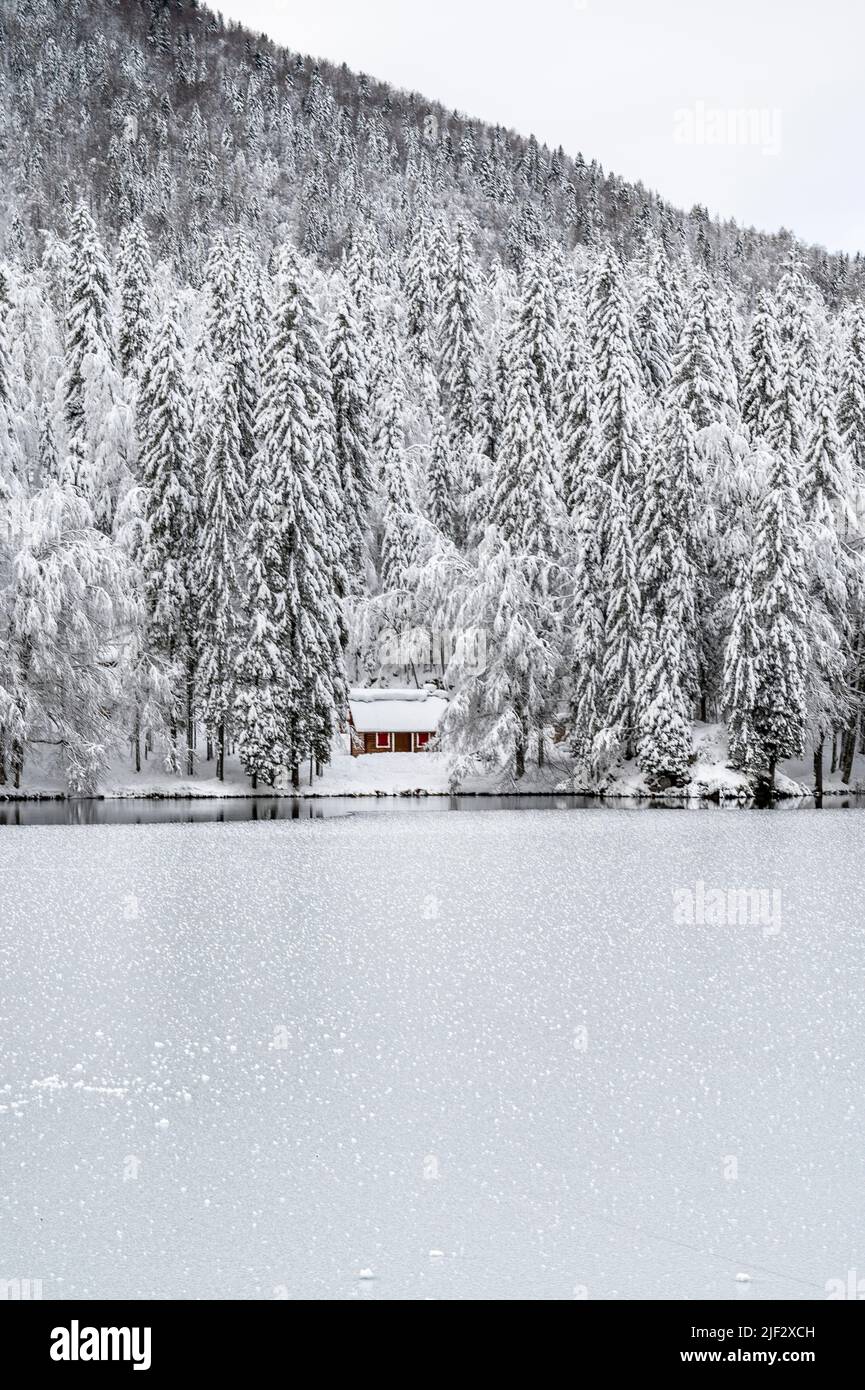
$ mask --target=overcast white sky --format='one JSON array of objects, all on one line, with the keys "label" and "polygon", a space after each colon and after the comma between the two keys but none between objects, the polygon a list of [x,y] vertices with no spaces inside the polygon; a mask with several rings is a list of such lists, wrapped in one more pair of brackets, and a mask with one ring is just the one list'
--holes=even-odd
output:
[{"label": "overcast white sky", "polygon": [[[434,0],[213,0],[214,7],[296,50],[340,62],[483,119],[599,160],[606,168],[658,191],[677,206],[707,205],[709,210],[770,231],[783,226],[834,251],[865,249],[863,50],[865,9],[860,0],[726,0],[723,4],[692,0]],[[730,144],[727,112],[752,111],[760,116]]]}]

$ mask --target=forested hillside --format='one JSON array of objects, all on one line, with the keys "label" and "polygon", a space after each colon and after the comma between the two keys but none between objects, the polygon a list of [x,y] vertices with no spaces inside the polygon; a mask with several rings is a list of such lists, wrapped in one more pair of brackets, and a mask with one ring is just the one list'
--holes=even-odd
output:
[{"label": "forested hillside", "polygon": [[865,313],[861,264],[670,206],[594,165],[270,44],[190,3],[6,1],[0,14],[0,147],[4,180],[0,298],[0,785],[18,785],[28,758],[59,755],[72,790],[93,790],[116,754],[189,772],[209,758],[221,775],[229,747],[258,786],[327,763],[351,682],[439,681],[452,695],[440,744],[453,755],[455,779],[478,764],[522,775],[564,738],[579,787],[599,786],[615,764],[633,756],[653,789],[687,783],[693,719],[727,721],[733,765],[770,782],[780,760],[826,749],[848,778],[861,724],[863,577],[859,498],[865,465]]}]

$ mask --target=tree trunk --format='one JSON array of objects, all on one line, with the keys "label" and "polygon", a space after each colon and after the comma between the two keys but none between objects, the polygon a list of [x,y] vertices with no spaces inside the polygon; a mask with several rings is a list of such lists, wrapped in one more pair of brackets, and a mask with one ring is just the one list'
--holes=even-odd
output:
[{"label": "tree trunk", "polygon": [[814,750],[814,787],[815,797],[818,802],[822,802],[824,787],[823,771],[824,757],[824,741],[822,738]]},{"label": "tree trunk", "polygon": [[[218,735],[217,768],[217,777],[220,782],[225,782],[225,720],[220,723]],[[208,761],[212,756],[212,748],[208,756]]]},{"label": "tree trunk", "polygon": [[842,740],[840,768],[842,781],[846,785],[851,784],[853,767],[857,741],[857,725],[855,721],[851,728],[847,729],[844,733]]},{"label": "tree trunk", "polygon": [[253,792],[256,792],[258,788],[258,779],[257,774],[253,774],[251,780],[251,788]]},{"label": "tree trunk", "polygon": [[141,748],[140,723],[137,718],[133,734],[133,742],[136,774],[141,772]]},{"label": "tree trunk", "polygon": [[309,784],[312,787],[314,783],[315,765],[314,759],[312,756],[310,759]]},{"label": "tree trunk", "polygon": [[6,785],[6,764],[5,745],[2,739],[0,739],[0,786]]},{"label": "tree trunk", "polygon": [[300,770],[299,765],[295,765],[291,771],[291,776],[292,786],[294,790],[300,790]]},{"label": "tree trunk", "polygon": [[186,689],[186,742],[187,746],[186,769],[186,775],[192,777],[194,770],[194,719],[193,715],[194,707],[194,668],[191,660],[187,666]]},{"label": "tree trunk", "polygon": [[830,770],[833,775],[837,771],[838,765],[838,738],[837,731],[833,731],[831,758]]},{"label": "tree trunk", "polygon": [[515,772],[516,780],[520,780],[524,777],[526,768],[526,753],[524,740],[521,737],[516,744],[515,753]]},{"label": "tree trunk", "polygon": [[776,758],[772,757],[769,762],[768,775],[768,792],[770,800],[774,798],[777,762]]}]

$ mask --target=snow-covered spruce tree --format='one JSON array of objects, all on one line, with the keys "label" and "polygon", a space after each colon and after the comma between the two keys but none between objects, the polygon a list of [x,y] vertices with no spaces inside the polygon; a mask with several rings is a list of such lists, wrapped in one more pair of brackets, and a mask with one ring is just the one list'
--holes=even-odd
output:
[{"label": "snow-covered spruce tree", "polygon": [[604,770],[599,760],[599,741],[603,730],[606,707],[603,673],[605,654],[605,606],[603,565],[599,541],[598,526],[601,509],[597,480],[592,467],[584,469],[579,488],[579,504],[573,516],[575,567],[572,626],[573,634],[571,712],[571,746],[576,765],[575,788],[592,788]]},{"label": "snow-covered spruce tree", "polygon": [[[185,705],[185,771],[191,776],[194,769],[195,677],[197,608],[195,593],[194,555],[199,516],[188,400],[189,391],[184,369],[179,306],[176,300],[169,304],[154,333],[141,383],[139,399],[140,467],[145,495],[144,510],[145,526],[141,562],[145,598],[155,645],[173,667],[175,721]],[[168,763],[173,766],[176,758],[175,737],[173,733]]]},{"label": "snow-covered spruce tree", "polygon": [[[245,766],[255,775],[285,767],[299,786],[300,767],[307,759],[321,767],[329,760],[332,740],[345,705],[344,626],[340,603],[345,590],[343,519],[332,442],[333,418],[324,393],[330,389],[318,323],[296,256],[285,256],[273,335],[264,360],[264,387],[258,421],[260,443],[255,480],[270,498],[262,507],[254,498],[250,553],[252,586],[248,596],[247,627],[237,664],[243,685],[238,711],[239,739]],[[261,651],[259,628],[270,623],[269,604],[273,603],[275,652]],[[274,724],[272,747],[262,747],[262,728]]]},{"label": "snow-covered spruce tree", "polygon": [[369,403],[364,358],[360,343],[356,309],[352,297],[346,293],[341,297],[328,339],[328,354],[333,400],[335,454],[342,491],[347,543],[347,567],[351,592],[360,593],[364,583],[368,559],[367,534],[372,485]]},{"label": "snow-covered spruce tree", "polygon": [[453,444],[458,451],[465,450],[477,434],[479,422],[479,399],[480,329],[478,313],[479,288],[476,267],[467,229],[462,222],[456,228],[452,255],[442,292],[438,333],[444,401]]},{"label": "snow-covered spruce tree", "polygon": [[427,504],[430,521],[448,538],[453,539],[455,530],[454,472],[449,440],[441,417],[436,417],[433,426],[427,475]]},{"label": "snow-covered spruce tree", "polygon": [[802,756],[807,726],[806,682],[809,617],[807,568],[808,542],[795,467],[787,450],[776,450],[771,453],[767,470],[767,488],[758,519],[753,571],[759,644],[754,722],[760,766],[765,770],[770,788],[774,785],[776,765],[782,758]]},{"label": "snow-covered spruce tree", "polygon": [[838,395],[838,424],[844,446],[850,459],[853,487],[865,488],[865,307],[857,305],[851,309],[843,354]]},{"label": "snow-covered spruce tree", "polygon": [[[561,380],[559,434],[561,441],[562,492],[566,514],[574,520],[579,517],[588,481],[596,484],[600,443],[598,417],[598,391],[593,359],[589,349],[582,317],[573,316],[564,329],[567,343]],[[596,495],[593,500],[596,507],[599,501]],[[596,514],[595,525],[600,520]]]},{"label": "snow-covered spruce tree", "polygon": [[725,650],[723,674],[723,707],[728,727],[729,757],[733,767],[753,775],[758,769],[758,737],[754,726],[758,687],[758,665],[761,642],[757,624],[752,581],[752,559],[746,556],[742,562],[734,593],[732,609],[732,624]]},{"label": "snow-covered spruce tree", "polygon": [[237,651],[237,627],[241,597],[238,570],[238,555],[245,512],[246,470],[231,367],[223,363],[218,372],[216,384],[216,417],[211,432],[212,444],[205,464],[201,519],[196,538],[197,548],[194,565],[195,592],[198,605],[196,640],[198,684],[202,716],[209,735],[217,742],[217,778],[224,781],[227,731],[233,705]]},{"label": "snow-covered spruce tree", "polygon": [[540,582],[547,565],[559,553],[562,506],[560,466],[557,443],[550,424],[528,341],[516,334],[509,347],[510,376],[508,380],[503,428],[494,480],[490,517],[514,551],[530,557]]},{"label": "snow-covered spruce tree", "polygon": [[562,347],[558,308],[551,277],[549,257],[545,254],[527,255],[523,263],[519,305],[513,332],[514,345],[511,350],[512,354],[530,363],[548,419],[552,422],[556,415],[559,396],[558,387]]},{"label": "snow-covered spruce tree", "polygon": [[781,366],[781,352],[776,311],[772,296],[766,291],[761,291],[757,297],[756,307],[748,338],[748,358],[742,394],[742,417],[755,439],[765,439],[769,430],[770,415],[778,395]]},{"label": "snow-covered spruce tree", "polygon": [[226,387],[234,392],[242,459],[247,464],[253,455],[256,447],[256,418],[261,387],[258,342],[258,337],[253,312],[253,291],[248,249],[242,239],[237,236],[232,247],[233,265],[230,288],[230,301],[227,319],[227,343],[220,358],[230,368],[225,380]]},{"label": "snow-covered spruce tree", "polygon": [[635,749],[637,704],[639,693],[640,659],[640,599],[635,548],[629,516],[628,502],[617,489],[611,488],[608,502],[609,544],[605,559],[604,585],[606,601],[603,683],[606,705],[604,727],[605,748],[603,761],[611,761],[619,752],[626,760],[633,757]]},{"label": "snow-covered spruce tree", "polygon": [[642,470],[644,447],[642,424],[643,395],[640,383],[640,371],[636,356],[630,302],[619,257],[610,246],[598,258],[591,276],[587,316],[587,333],[595,365],[598,396],[599,452],[598,467],[599,479],[605,486],[605,512],[601,519],[602,548],[609,544],[613,520],[610,509],[616,500],[630,507],[630,493]]},{"label": "snow-covered spruce tree", "polygon": [[404,285],[407,313],[406,325],[409,353],[419,380],[423,383],[425,392],[430,398],[435,392],[437,298],[430,269],[429,235],[425,216],[421,214],[412,236],[405,270]]},{"label": "snow-covered spruce tree", "polygon": [[641,278],[638,303],[635,319],[635,334],[644,383],[650,394],[657,397],[667,388],[672,372],[672,362],[680,327],[682,309],[669,260],[662,245],[656,237],[650,237],[646,250],[646,268]]},{"label": "snow-covered spruce tree", "polygon": [[282,597],[284,584],[281,529],[282,513],[275,480],[275,457],[260,446],[253,460],[249,480],[249,512],[241,549],[243,564],[243,604],[237,637],[236,680],[234,723],[241,762],[255,789],[259,783],[272,786],[288,763],[283,708],[292,701],[293,673],[287,668],[282,641]]},{"label": "snow-covered spruce tree", "polygon": [[221,234],[215,237],[211,245],[205,269],[204,285],[206,300],[206,330],[212,356],[216,360],[224,360],[231,351],[230,322],[231,307],[234,296],[234,257],[225,236]]},{"label": "snow-covered spruce tree", "polygon": [[689,414],[696,431],[702,431],[719,424],[734,425],[738,417],[737,384],[724,339],[716,296],[708,272],[702,268],[696,274],[687,307],[684,324],[675,356],[669,391],[672,399]]},{"label": "snow-covered spruce tree", "polygon": [[771,450],[787,452],[798,473],[805,444],[806,424],[803,390],[795,341],[789,339],[781,345],[780,362],[775,399],[769,407],[765,439]]},{"label": "snow-covered spruce tree", "polygon": [[151,253],[147,235],[140,220],[136,218],[122,233],[118,250],[116,275],[120,305],[118,348],[121,370],[125,376],[138,375],[143,365],[152,329],[153,307],[153,270]]},{"label": "snow-covered spruce tree", "polygon": [[[698,580],[693,554],[697,515],[696,450],[693,427],[686,412],[671,402],[658,422],[648,457],[637,519],[636,552],[643,614],[663,652],[648,651],[651,665],[666,662],[674,688],[687,702],[696,700],[699,687],[699,641],[696,594]],[[649,680],[649,672],[644,668],[643,678]]]},{"label": "snow-covered spruce tree", "polygon": [[80,204],[72,220],[67,278],[65,364],[63,391],[67,439],[77,439],[83,458],[79,479],[94,510],[95,521],[107,534],[112,531],[118,499],[128,485],[135,450],[133,409],[123,393],[121,378],[115,362],[109,269],[106,257],[89,211]]},{"label": "snow-covered spruce tree", "polygon": [[697,515],[692,552],[696,578],[695,592],[700,636],[700,719],[707,720],[720,694],[723,642],[722,614],[731,583],[730,577],[742,541],[739,533],[749,514],[746,478],[750,473],[748,440],[739,416],[738,383],[720,320],[717,294],[707,271],[701,268],[695,278],[675,359],[667,400],[687,414],[693,426],[697,457]]},{"label": "snow-covered spruce tree", "polygon": [[85,206],[80,203],[72,219],[67,283],[65,403],[66,424],[69,435],[86,436],[86,388],[85,365],[87,358],[102,352],[110,356],[112,333],[110,310],[111,287],[108,263],[93,220]]},{"label": "snow-covered spruce tree", "polygon": [[692,745],[688,703],[679,679],[680,660],[678,651],[680,632],[670,605],[659,627],[653,612],[646,613],[641,637],[638,754],[639,766],[651,791],[660,792],[685,785],[688,781]]},{"label": "snow-covered spruce tree", "polygon": [[855,561],[842,542],[851,520],[851,490],[846,461],[825,376],[821,370],[813,389],[810,431],[801,468],[803,505],[810,546],[808,561],[811,605],[808,692],[809,721],[815,746],[814,761],[817,794],[822,791],[824,741],[839,724],[848,724],[851,712],[844,678],[852,663],[852,602],[856,586]]},{"label": "snow-covered spruce tree", "polygon": [[406,635],[411,628],[414,615],[413,570],[419,556],[418,532],[419,519],[410,482],[406,450],[403,382],[396,356],[392,353],[389,365],[388,384],[377,444],[380,491],[381,529],[378,556],[379,593],[370,606],[365,645],[368,650],[376,639],[386,648],[403,652]]},{"label": "snow-covered spruce tree", "polygon": [[822,354],[819,340],[818,319],[819,310],[817,293],[795,253],[790,259],[777,289],[779,339],[782,347],[789,344],[792,353],[806,424],[817,404],[823,372]]}]

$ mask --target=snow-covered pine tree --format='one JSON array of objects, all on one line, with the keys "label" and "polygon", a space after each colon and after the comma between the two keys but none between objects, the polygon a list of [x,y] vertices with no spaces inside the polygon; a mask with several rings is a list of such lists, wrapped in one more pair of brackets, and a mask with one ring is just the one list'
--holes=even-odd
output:
[{"label": "snow-covered pine tree", "polygon": [[638,754],[639,766],[651,791],[660,792],[685,785],[688,781],[692,741],[687,698],[683,692],[679,678],[680,661],[678,651],[680,632],[673,615],[672,607],[668,607],[660,626],[652,611],[645,615],[641,643],[640,663],[642,670],[638,703],[639,715]]},{"label": "snow-covered pine tree", "polygon": [[696,431],[702,431],[716,425],[734,425],[738,417],[737,383],[725,344],[715,292],[708,272],[702,268],[696,273],[686,312],[684,324],[673,363],[673,373],[669,388],[673,400],[689,414]]},{"label": "snow-covered pine tree", "polygon": [[[648,659],[659,676],[664,664],[677,694],[690,701],[696,700],[699,688],[699,638],[697,618],[697,596],[698,576],[694,557],[697,520],[697,462],[694,432],[689,415],[671,401],[657,424],[649,454],[638,513],[635,543],[643,614],[652,628],[653,642]],[[652,686],[647,668],[642,674],[657,695],[657,687]],[[654,650],[660,642],[663,651]]]},{"label": "snow-covered pine tree", "polygon": [[606,703],[604,733],[607,744],[607,755],[619,751],[627,760],[634,755],[640,668],[640,599],[635,548],[628,512],[628,502],[616,488],[611,488],[608,504],[609,544],[605,559],[605,588],[606,602],[603,683]]},{"label": "snow-covered pine tree", "polygon": [[575,788],[592,788],[603,770],[599,760],[599,740],[602,733],[607,704],[603,679],[605,652],[605,602],[603,565],[599,542],[598,526],[601,509],[597,480],[591,467],[586,469],[580,481],[579,503],[573,514],[576,561],[572,625],[573,635],[571,712],[571,748],[576,762]]},{"label": "snow-covered pine tree", "polygon": [[411,489],[406,451],[403,380],[394,352],[389,363],[388,385],[377,445],[380,485],[382,522],[379,555],[380,596],[378,601],[379,637],[383,636],[401,650],[405,635],[411,627],[414,609],[411,573],[419,555],[417,510]]},{"label": "snow-covered pine tree", "polygon": [[823,743],[834,729],[850,721],[850,702],[843,678],[852,665],[852,622],[857,584],[856,552],[845,547],[844,539],[854,518],[849,464],[838,432],[833,402],[823,370],[819,370],[812,392],[811,423],[801,471],[802,499],[810,546],[808,561],[811,606],[808,693],[809,721],[815,745],[815,772],[817,793],[822,793]]},{"label": "snow-covered pine tree", "polygon": [[602,549],[609,545],[613,521],[611,510],[620,503],[630,508],[632,491],[642,473],[644,449],[642,413],[644,403],[635,348],[631,306],[619,257],[609,245],[598,257],[591,276],[587,316],[587,332],[595,366],[598,396],[599,449],[598,469],[599,479],[605,486],[605,510],[601,520]]},{"label": "snow-covered pine tree", "polygon": [[646,250],[646,269],[641,278],[639,298],[635,319],[635,335],[644,384],[651,396],[658,397],[665,390],[671,378],[673,357],[680,327],[681,305],[675,290],[672,269],[663,246],[656,237],[650,237]]},{"label": "snow-covered pine tree", "polygon": [[520,299],[513,331],[512,355],[530,364],[548,420],[552,422],[557,412],[559,393],[558,389],[562,348],[558,306],[551,276],[550,258],[545,253],[526,255],[522,268]]},{"label": "snow-covered pine tree", "polygon": [[838,424],[842,440],[850,461],[853,485],[858,488],[865,488],[865,307],[860,304],[851,307],[843,355],[838,396]]},{"label": "snow-covered pine tree", "polygon": [[764,440],[768,434],[771,414],[778,395],[781,370],[781,350],[775,304],[768,291],[761,291],[758,295],[753,319],[748,337],[748,358],[742,394],[742,417],[755,440]]},{"label": "snow-covered pine tree", "polygon": [[759,644],[754,728],[762,768],[767,772],[770,788],[774,785],[775,769],[780,759],[802,756],[807,722],[806,685],[809,615],[807,569],[808,541],[795,466],[787,450],[773,450],[767,464],[767,487],[758,518],[753,572]]},{"label": "snow-covered pine tree", "polygon": [[[324,390],[329,391],[319,325],[296,256],[284,257],[274,331],[265,358],[264,387],[258,421],[261,481],[273,500],[271,516],[262,527],[263,579],[275,602],[276,636],[281,652],[267,674],[267,712],[277,712],[278,732],[273,747],[260,758],[258,745],[250,741],[244,753],[247,765],[282,763],[298,786],[301,766],[307,759],[321,766],[329,760],[332,740],[345,705],[344,626],[340,602],[345,589],[343,520],[332,443],[333,413],[325,408]],[[256,714],[255,735],[260,732],[261,722],[257,698],[248,691],[241,703],[241,727],[247,735],[250,709]],[[249,616],[252,628],[241,651],[241,668],[255,679],[254,662],[249,662],[249,643],[260,620],[253,603]]]},{"label": "snow-covered pine tree", "polygon": [[196,535],[197,551],[194,560],[195,594],[198,608],[196,637],[197,675],[201,712],[208,733],[217,743],[217,778],[224,781],[227,732],[233,706],[237,652],[237,629],[241,595],[238,568],[238,556],[245,512],[246,468],[231,367],[224,363],[219,369],[216,382],[216,417],[211,430],[211,447],[205,464],[201,522]]},{"label": "snow-covered pine tree", "polygon": [[757,625],[752,579],[752,558],[744,556],[733,596],[731,629],[725,648],[723,675],[723,708],[727,720],[729,755],[732,766],[747,773],[756,773],[759,763],[759,743],[755,725],[758,685],[758,668],[761,640]]},{"label": "snow-covered pine tree", "polygon": [[346,292],[341,298],[332,324],[328,342],[328,356],[333,398],[335,456],[342,490],[347,543],[347,567],[351,592],[360,593],[366,576],[368,515],[372,496],[372,478],[370,454],[370,427],[368,389],[354,301]]},{"label": "snow-covered pine tree", "polygon": [[136,218],[122,233],[118,249],[116,277],[119,292],[120,310],[118,340],[119,362],[124,376],[138,375],[143,365],[152,330],[153,310],[153,270],[151,252],[146,232],[140,220]]},{"label": "snow-covered pine tree", "polygon": [[781,344],[780,363],[775,400],[769,406],[765,439],[771,450],[786,452],[798,473],[801,466],[801,458],[804,451],[806,434],[805,403],[803,397],[803,388],[795,339],[788,339]]},{"label": "snow-covered pine tree", "polygon": [[427,473],[427,506],[430,519],[446,538],[454,539],[456,514],[455,499],[455,483],[452,456],[447,432],[439,415],[435,417],[433,424]]},{"label": "snow-covered pine tree", "polygon": [[490,517],[514,552],[527,556],[537,581],[545,585],[549,564],[559,552],[562,507],[561,494],[561,473],[557,442],[551,428],[528,341],[516,333],[509,345],[509,370],[503,427],[494,479]]},{"label": "snow-covered pine tree", "polygon": [[412,236],[405,271],[404,288],[407,310],[406,323],[409,353],[413,361],[418,378],[430,393],[435,385],[437,299],[430,270],[428,230],[425,216],[421,215]]},{"label": "snow-covered pine tree", "polygon": [[478,376],[480,359],[479,288],[476,267],[467,229],[462,222],[456,226],[452,256],[442,292],[438,333],[444,401],[453,445],[459,453],[468,448],[478,432],[479,422],[479,389]]},{"label": "snow-covered pine tree", "polygon": [[[583,503],[587,482],[596,483],[599,463],[598,454],[600,445],[598,415],[598,392],[594,364],[589,348],[583,318],[575,315],[568,322],[565,332],[567,344],[561,378],[559,436],[561,440],[562,494],[566,514],[576,523]],[[596,514],[595,525],[600,520]]]},{"label": "snow-covered pine tree", "polygon": [[65,402],[67,433],[86,438],[86,363],[88,358],[104,352],[110,359],[112,351],[112,329],[110,313],[111,284],[108,263],[92,217],[84,205],[80,203],[72,219],[67,284]]},{"label": "snow-covered pine tree", "polygon": [[[188,397],[188,383],[185,376],[179,305],[175,299],[168,305],[154,333],[142,378],[139,400],[140,465],[145,495],[144,515],[146,524],[141,564],[147,605],[154,642],[175,669],[175,710],[179,714],[181,703],[185,703],[185,770],[191,776],[194,769],[194,678],[196,654],[196,602],[194,584],[194,552],[199,516]],[[173,746],[168,757],[174,758]]]},{"label": "snow-covered pine tree", "polygon": [[273,786],[288,763],[283,711],[287,702],[291,703],[294,674],[287,666],[282,642],[283,562],[281,528],[282,518],[281,501],[276,490],[275,459],[272,452],[260,446],[252,462],[249,484],[250,504],[246,530],[241,546],[243,565],[243,604],[237,637],[236,682],[234,724],[241,762],[255,789],[259,783]]},{"label": "snow-covered pine tree", "polygon": [[253,286],[251,282],[250,257],[248,247],[242,238],[236,236],[232,248],[233,267],[230,284],[230,299],[227,318],[227,343],[220,358],[230,369],[224,384],[234,392],[236,400],[236,412],[243,460],[248,463],[255,451],[256,443],[255,431],[258,402],[261,388],[258,344],[259,340],[253,315]]}]

